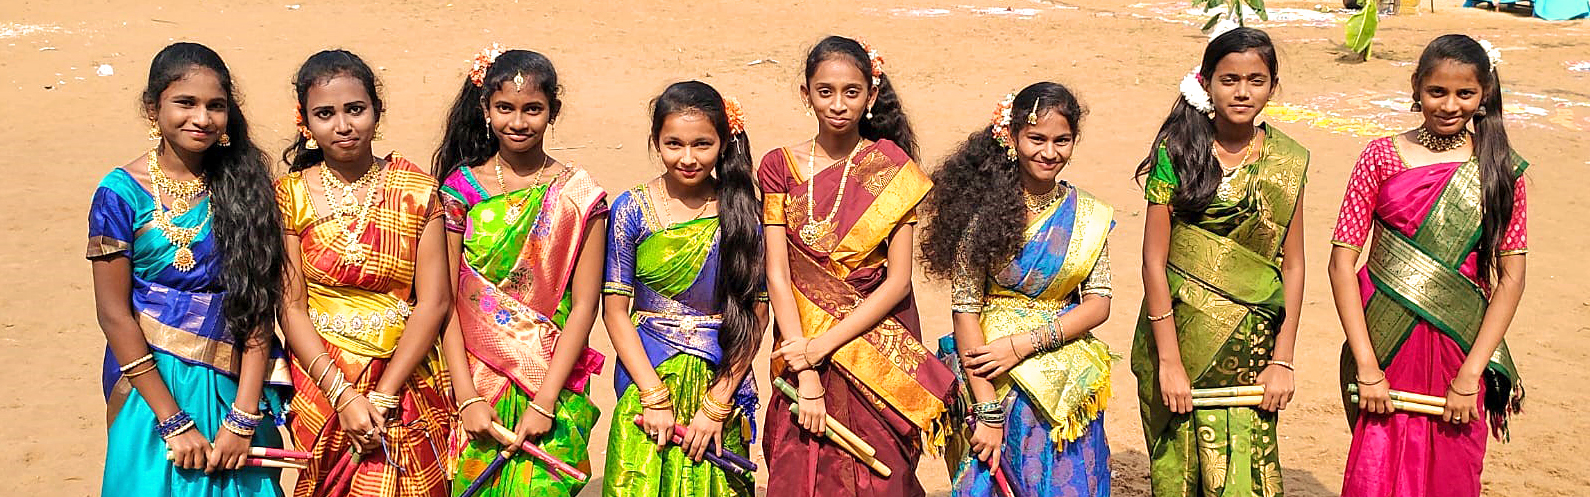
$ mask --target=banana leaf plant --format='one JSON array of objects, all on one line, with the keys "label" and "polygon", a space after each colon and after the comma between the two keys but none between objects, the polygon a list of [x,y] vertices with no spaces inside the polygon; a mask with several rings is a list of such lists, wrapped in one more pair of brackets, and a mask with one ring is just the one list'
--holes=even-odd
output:
[{"label": "banana leaf plant", "polygon": [[1241,26],[1245,26],[1245,10],[1252,10],[1260,20],[1268,20],[1263,0],[1193,0],[1192,5],[1196,7],[1201,7],[1206,11],[1224,7],[1224,11],[1216,13],[1210,17],[1201,29],[1206,31],[1212,28],[1222,19],[1229,19]]},{"label": "banana leaf plant", "polygon": [[1362,8],[1346,20],[1345,27],[1345,45],[1364,60],[1368,60],[1371,56],[1373,42],[1378,26],[1378,10],[1373,2],[1364,2]]}]

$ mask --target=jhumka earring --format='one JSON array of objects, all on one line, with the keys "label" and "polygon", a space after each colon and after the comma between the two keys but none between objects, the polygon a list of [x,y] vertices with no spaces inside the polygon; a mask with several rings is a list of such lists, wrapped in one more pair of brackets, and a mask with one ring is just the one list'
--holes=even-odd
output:
[{"label": "jhumka earring", "polygon": [[218,140],[217,145],[223,147],[229,147],[231,144],[231,142],[228,134],[222,133]]},{"label": "jhumka earring", "polygon": [[313,138],[307,128],[301,127],[299,129],[302,136],[304,137],[305,141],[304,148],[310,150],[315,150],[319,149],[318,143]]},{"label": "jhumka earring", "polygon": [[1410,107],[1410,112],[1422,112],[1422,106],[1420,102],[1414,101]]},{"label": "jhumka earring", "polygon": [[158,140],[162,138],[162,133],[157,124],[157,123],[151,120],[150,125],[148,132],[148,136],[150,140]]}]

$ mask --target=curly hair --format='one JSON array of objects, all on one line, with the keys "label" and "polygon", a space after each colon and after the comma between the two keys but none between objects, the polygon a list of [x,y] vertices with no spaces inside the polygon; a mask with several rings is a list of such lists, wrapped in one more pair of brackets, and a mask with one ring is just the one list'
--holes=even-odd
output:
[{"label": "curly hair", "polygon": [[[931,176],[934,186],[923,203],[925,216],[930,220],[923,229],[921,250],[925,271],[931,276],[948,279],[953,276],[959,257],[974,274],[983,274],[1012,259],[1021,245],[1026,223],[1025,207],[1021,200],[1021,176],[1019,160],[1009,160],[1004,147],[993,137],[991,124],[968,136]],[[1086,111],[1070,90],[1058,83],[1040,82],[1026,87],[1016,94],[1012,105],[1011,136],[1018,136],[1028,124],[1021,117],[1035,112],[1034,106],[1041,101],[1042,107],[1035,110],[1037,114],[1057,113],[1067,119],[1074,133],[1080,134],[1081,121]]]}]

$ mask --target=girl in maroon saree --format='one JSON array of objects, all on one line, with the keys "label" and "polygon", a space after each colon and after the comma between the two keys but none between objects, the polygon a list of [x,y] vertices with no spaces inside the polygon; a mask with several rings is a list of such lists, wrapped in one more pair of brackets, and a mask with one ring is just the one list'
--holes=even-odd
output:
[{"label": "girl in maroon saree", "polygon": [[[818,119],[818,134],[812,141],[771,151],[764,158],[757,176],[765,197],[768,285],[781,343],[774,353],[774,374],[797,387],[799,415],[790,414],[792,401],[775,394],[769,407],[763,444],[769,467],[769,488],[779,488],[782,495],[925,495],[914,474],[925,434],[936,439],[933,422],[943,412],[953,381],[952,373],[923,346],[910,283],[914,211],[931,184],[914,161],[916,141],[876,52],[851,39],[831,35],[817,44],[807,57],[801,90]],[[822,436],[825,413],[853,431],[877,452],[873,457],[890,469],[890,475],[879,474]],[[826,167],[818,170],[819,153]]]},{"label": "girl in maroon saree", "polygon": [[[1521,297],[1525,264],[1525,200],[1522,173],[1528,164],[1513,154],[1503,127],[1499,82],[1488,47],[1464,35],[1445,35],[1428,45],[1414,74],[1414,109],[1425,117],[1420,128],[1370,142],[1352,172],[1333,239],[1330,279],[1347,340],[1342,357],[1344,392],[1356,392],[1347,405],[1354,435],[1344,479],[1343,496],[1479,496],[1487,431],[1505,440],[1507,418],[1519,409],[1524,390],[1503,339]],[[1393,410],[1392,390],[1445,398],[1446,406],[1440,417]],[[1371,231],[1375,232],[1364,269],[1354,274],[1354,267]]]}]

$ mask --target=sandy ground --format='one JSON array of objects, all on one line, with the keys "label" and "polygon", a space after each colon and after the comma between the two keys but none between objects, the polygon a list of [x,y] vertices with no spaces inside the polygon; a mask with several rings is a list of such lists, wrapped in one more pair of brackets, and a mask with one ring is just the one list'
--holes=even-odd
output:
[{"label": "sandy ground", "polygon": [[[0,227],[0,442],[0,493],[12,495],[91,495],[97,491],[102,467],[104,418],[98,376],[103,340],[93,318],[88,266],[83,259],[85,209],[98,178],[148,148],[136,101],[151,55],[172,40],[195,40],[217,49],[231,64],[247,99],[246,110],[269,148],[280,150],[292,127],[289,76],[304,57],[327,46],[351,48],[380,70],[390,108],[382,144],[423,162],[438,141],[442,115],[475,51],[491,42],[543,51],[558,65],[566,88],[566,113],[551,139],[557,157],[585,165],[609,190],[619,191],[656,174],[660,166],[646,154],[646,101],[669,82],[699,77],[745,102],[757,153],[810,136],[813,127],[796,98],[798,65],[807,48],[825,33],[861,35],[881,50],[921,137],[930,169],[962,137],[981,126],[1002,94],[1037,80],[1056,80],[1072,86],[1091,109],[1069,178],[1117,206],[1115,317],[1096,332],[1123,354],[1128,350],[1139,293],[1141,193],[1130,178],[1186,70],[1195,64],[1204,42],[1182,0],[1141,4],[1104,0],[1069,5],[1017,0],[888,0],[786,4],[710,0],[662,5],[569,1],[344,2],[242,1],[223,8],[118,0],[12,1],[0,5],[0,160],[5,221]],[[1315,2],[1271,1],[1272,21],[1259,23],[1280,43],[1283,85],[1269,118],[1314,152],[1304,215],[1310,261],[1303,324],[1297,352],[1298,392],[1280,427],[1286,486],[1292,496],[1334,495],[1339,488],[1349,436],[1336,395],[1336,356],[1341,340],[1325,274],[1328,239],[1346,177],[1359,150],[1371,137],[1415,124],[1407,110],[1408,73],[1423,44],[1441,33],[1463,32],[1495,41],[1504,54],[1510,132],[1518,150],[1536,164],[1529,172],[1533,273],[1509,338],[1530,391],[1527,413],[1514,424],[1511,444],[1492,443],[1483,480],[1488,495],[1576,495],[1590,484],[1590,473],[1579,465],[1590,423],[1569,408],[1590,401],[1575,371],[1590,358],[1590,301],[1582,258],[1590,241],[1571,182],[1590,167],[1590,26],[1583,21],[1556,23],[1459,7],[1457,0],[1439,0],[1438,13],[1384,18],[1376,60],[1351,64],[1342,59],[1342,12],[1315,12]],[[1146,458],[1126,363],[1115,367],[1115,397],[1107,412],[1117,495],[1146,495]],[[949,332],[944,284],[921,281],[918,296],[930,340]],[[943,462],[926,457],[917,471],[935,496],[948,493]],[[596,466],[602,466],[606,418],[592,443]],[[613,404],[606,375],[594,390],[599,406]],[[610,351],[604,332],[596,331],[593,346]]]}]

